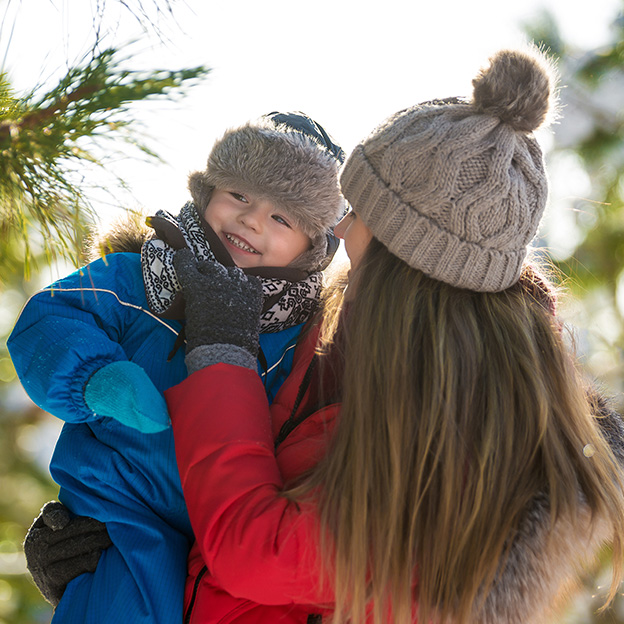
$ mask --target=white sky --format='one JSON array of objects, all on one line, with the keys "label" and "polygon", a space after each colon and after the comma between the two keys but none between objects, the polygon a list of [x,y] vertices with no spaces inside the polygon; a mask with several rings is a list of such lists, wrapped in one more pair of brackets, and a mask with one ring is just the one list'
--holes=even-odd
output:
[{"label": "white sky", "polygon": [[[558,19],[565,39],[583,48],[606,42],[609,26],[619,5],[618,0],[593,0],[584,4],[562,0],[523,0],[517,3],[488,0],[423,2],[416,0],[317,0],[303,3],[296,0],[175,0],[171,2],[177,25],[167,16],[157,22],[170,41],[163,43],[141,31],[137,21],[113,0],[106,0],[104,25],[107,43],[123,46],[133,38],[139,41],[126,48],[138,68],[176,68],[204,64],[214,69],[208,79],[177,104],[141,106],[137,113],[168,165],[139,164],[132,158],[119,164],[121,173],[134,190],[134,200],[124,200],[151,212],[160,209],[176,212],[187,199],[186,180],[189,171],[203,168],[212,143],[224,129],[273,110],[302,110],[316,119],[348,151],[389,114],[428,98],[470,94],[470,81],[487,57],[499,48],[522,43],[520,25],[544,7],[550,8]],[[0,0],[0,16],[4,17],[0,34],[0,60],[19,93],[85,53],[93,39],[93,12],[98,0]],[[142,0],[150,10],[154,0]],[[127,0],[134,7],[140,0]]]}]

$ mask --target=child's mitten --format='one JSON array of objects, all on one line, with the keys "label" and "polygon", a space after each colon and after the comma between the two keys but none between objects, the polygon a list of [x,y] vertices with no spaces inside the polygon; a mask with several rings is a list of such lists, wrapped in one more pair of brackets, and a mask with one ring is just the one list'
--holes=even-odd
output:
[{"label": "child's mitten", "polygon": [[68,583],[78,576],[86,572],[94,572],[102,552],[112,544],[104,523],[94,519],[80,516],[71,516],[67,508],[59,502],[53,501],[45,504],[40,513],[31,526],[24,541],[24,551],[28,568],[38,588],[46,600],[56,608]]},{"label": "child's mitten", "polygon": [[157,433],[171,426],[165,400],[143,369],[135,363],[128,361],[118,361],[106,365],[95,372],[86,384],[84,391],[85,404],[97,415],[110,417],[121,423],[145,433]]},{"label": "child's mitten", "polygon": [[174,261],[177,277],[184,291],[186,324],[187,354],[186,361],[189,372],[217,362],[226,362],[255,369],[259,343],[260,316],[262,307],[262,286],[257,278],[245,275],[238,267],[225,267],[217,262],[198,261],[189,249],[183,249],[176,252]]}]

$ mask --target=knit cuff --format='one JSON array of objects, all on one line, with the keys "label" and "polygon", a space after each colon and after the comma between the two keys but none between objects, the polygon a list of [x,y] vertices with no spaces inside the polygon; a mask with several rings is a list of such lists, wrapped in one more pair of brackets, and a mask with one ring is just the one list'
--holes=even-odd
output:
[{"label": "knit cuff", "polygon": [[201,369],[217,363],[225,363],[248,368],[252,370],[257,370],[257,365],[256,358],[249,353],[246,349],[234,345],[226,344],[212,344],[208,345],[201,345],[192,349],[185,357],[186,366],[189,374]]}]

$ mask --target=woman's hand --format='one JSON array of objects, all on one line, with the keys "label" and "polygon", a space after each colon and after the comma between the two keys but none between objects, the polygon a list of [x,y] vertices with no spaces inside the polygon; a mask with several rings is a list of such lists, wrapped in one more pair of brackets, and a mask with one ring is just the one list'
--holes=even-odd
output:
[{"label": "woman's hand", "polygon": [[259,330],[262,305],[262,286],[257,278],[245,275],[238,267],[225,267],[215,262],[197,261],[190,249],[183,249],[176,252],[174,259],[174,266],[184,294],[186,315],[187,365],[189,372],[220,361],[255,368],[259,344]]}]

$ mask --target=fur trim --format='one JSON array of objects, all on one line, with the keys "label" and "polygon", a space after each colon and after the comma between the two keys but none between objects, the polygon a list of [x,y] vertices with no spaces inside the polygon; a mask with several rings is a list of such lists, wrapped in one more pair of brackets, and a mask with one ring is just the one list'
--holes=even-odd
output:
[{"label": "fur trim", "polygon": [[109,229],[95,232],[90,238],[87,244],[86,254],[90,262],[111,253],[125,252],[136,253],[141,253],[141,248],[146,241],[155,237],[154,230],[146,225],[144,215],[136,212],[129,212],[112,223]]},{"label": "fur trim", "polygon": [[597,386],[593,385],[588,388],[587,393],[592,412],[595,416],[601,432],[617,460],[624,467],[624,423],[621,416],[615,409],[613,405],[613,401],[606,396]]},{"label": "fur trim", "polygon": [[606,522],[591,518],[588,508],[582,505],[582,517],[573,519],[562,517],[556,521],[554,527],[550,530],[550,509],[547,497],[543,495],[536,497],[520,524],[505,562],[505,567],[488,594],[482,608],[472,621],[482,624],[545,624],[552,621],[558,609],[565,605],[565,598],[576,585],[579,574],[591,563],[595,561],[600,547],[609,539],[610,531]]}]

